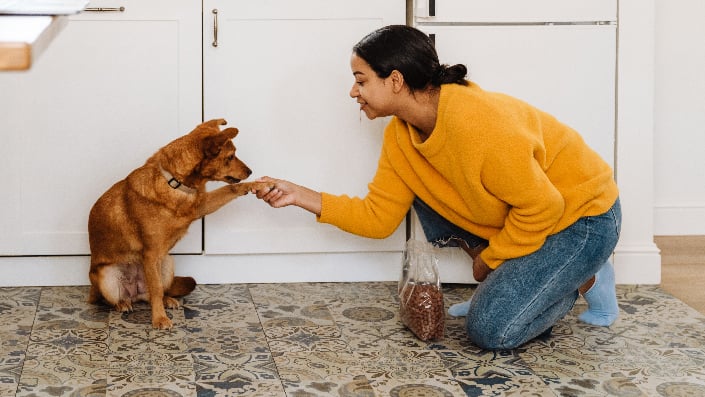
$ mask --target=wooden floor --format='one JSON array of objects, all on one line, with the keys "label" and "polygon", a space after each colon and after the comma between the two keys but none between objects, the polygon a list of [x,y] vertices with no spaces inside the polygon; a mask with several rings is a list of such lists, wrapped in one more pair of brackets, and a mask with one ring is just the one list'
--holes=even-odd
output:
[{"label": "wooden floor", "polygon": [[661,288],[705,315],[705,236],[656,236],[654,241],[661,251],[662,261],[662,275]]}]

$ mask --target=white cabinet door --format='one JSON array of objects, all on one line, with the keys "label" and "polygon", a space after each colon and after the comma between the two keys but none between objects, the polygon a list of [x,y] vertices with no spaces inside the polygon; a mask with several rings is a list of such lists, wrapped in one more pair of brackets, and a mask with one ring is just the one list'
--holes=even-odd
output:
[{"label": "white cabinet door", "polygon": [[526,23],[545,22],[563,22],[612,21],[616,20],[617,10],[617,0],[414,0],[415,16],[426,22],[487,22],[491,23],[512,22]]},{"label": "white cabinet door", "polygon": [[612,25],[562,25],[556,26],[425,26],[420,28],[426,32],[434,35],[440,62],[449,64],[464,63],[469,69],[469,79],[479,84],[483,89],[502,92],[522,99],[552,114],[578,131],[590,146],[613,166],[614,160],[615,130],[615,119],[616,27]]},{"label": "white cabinet door", "polygon": [[[366,0],[353,2],[340,0],[306,0],[294,2],[283,0],[252,1],[238,0],[204,0],[204,119],[224,117],[229,124],[241,130],[235,140],[238,156],[254,170],[253,178],[265,175],[288,179],[315,189],[338,194],[364,195],[376,169],[381,145],[382,130],[388,120],[368,121],[348,94],[353,82],[349,62],[352,46],[366,34],[383,25],[404,23],[406,3],[402,0]],[[251,196],[245,195],[205,220],[205,250],[206,254],[290,253],[401,251],[405,237],[403,225],[390,239],[376,240],[356,237],[331,226],[316,223],[314,216],[298,208],[273,209]],[[212,45],[217,16],[217,47]]]},{"label": "white cabinet door", "polygon": [[[0,168],[3,172],[3,192],[0,196],[0,255],[72,255],[88,253],[87,224],[88,213],[95,200],[114,183],[139,166],[160,147],[176,137],[189,131],[201,121],[201,4],[190,0],[169,0],[133,1],[102,0],[90,2],[89,7],[124,7],[124,11],[86,12],[72,17],[63,31],[28,72],[0,74],[0,128],[3,142],[0,146]],[[201,222],[197,222],[176,251],[201,253]]]}]

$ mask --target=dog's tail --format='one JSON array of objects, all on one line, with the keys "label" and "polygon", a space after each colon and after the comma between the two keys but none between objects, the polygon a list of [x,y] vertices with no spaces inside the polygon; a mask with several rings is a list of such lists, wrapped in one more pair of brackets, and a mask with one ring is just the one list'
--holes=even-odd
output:
[{"label": "dog's tail", "polygon": [[189,294],[194,290],[196,285],[196,281],[191,277],[185,277],[175,276],[170,287],[165,291],[165,295],[172,297],[181,297]]}]

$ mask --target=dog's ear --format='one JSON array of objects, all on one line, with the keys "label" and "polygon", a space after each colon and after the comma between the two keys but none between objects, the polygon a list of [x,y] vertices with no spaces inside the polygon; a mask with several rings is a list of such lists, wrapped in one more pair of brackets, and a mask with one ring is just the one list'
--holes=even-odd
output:
[{"label": "dog's ear", "polygon": [[220,118],[221,119],[213,119],[200,124],[205,127],[215,128],[219,128],[219,126],[228,124],[226,123],[228,122],[224,119]]},{"label": "dog's ear", "polygon": [[195,127],[190,133],[190,135],[197,136],[209,135],[216,134],[220,134],[220,125],[226,125],[227,121],[224,119],[213,119],[202,123]]},{"label": "dog's ear", "polygon": [[203,139],[203,151],[207,158],[213,158],[217,156],[220,152],[226,142],[227,142],[237,135],[238,131],[236,128],[227,128],[220,133],[215,135],[209,136]]},{"label": "dog's ear", "polygon": [[224,134],[229,138],[227,139],[232,139],[237,136],[239,131],[238,129],[234,127],[229,127],[231,128],[227,128],[221,132]]}]

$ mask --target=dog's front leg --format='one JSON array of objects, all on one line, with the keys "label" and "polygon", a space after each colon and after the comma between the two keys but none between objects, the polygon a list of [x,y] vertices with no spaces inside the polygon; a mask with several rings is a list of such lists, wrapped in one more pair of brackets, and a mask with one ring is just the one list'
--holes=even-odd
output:
[{"label": "dog's front leg", "polygon": [[271,188],[272,183],[268,182],[247,182],[223,186],[207,193],[202,209],[201,217],[210,214],[216,211],[229,202],[238,197],[245,195],[250,192],[253,188],[258,190],[260,189]]},{"label": "dog's front leg", "polygon": [[164,288],[161,275],[161,267],[162,255],[151,250],[146,250],[144,257],[144,269],[145,279],[148,291],[151,308],[152,320],[152,325],[154,329],[170,329],[173,325],[172,321],[167,316],[164,305]]}]

